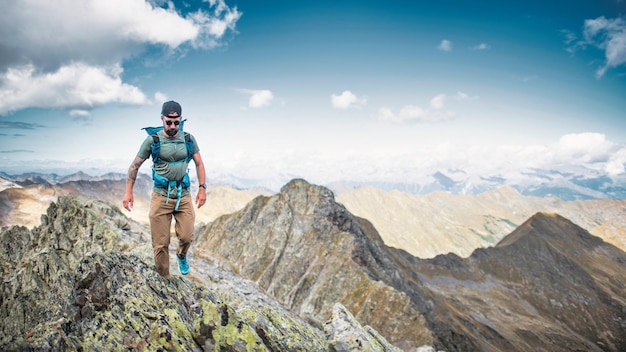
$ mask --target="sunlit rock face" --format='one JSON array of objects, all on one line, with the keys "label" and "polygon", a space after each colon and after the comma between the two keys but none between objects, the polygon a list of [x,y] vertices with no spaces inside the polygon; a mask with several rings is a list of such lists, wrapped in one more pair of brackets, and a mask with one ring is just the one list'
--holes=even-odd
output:
[{"label": "sunlit rock face", "polygon": [[0,300],[0,350],[63,350],[106,351],[110,350],[253,351],[349,351],[359,348],[375,351],[393,351],[397,349],[369,327],[362,327],[343,306],[337,305],[322,329],[308,324],[259,291],[253,283],[219,266],[218,261],[208,257],[192,259],[193,272],[186,276],[173,276],[169,284],[157,274],[151,261],[151,247],[140,227],[120,213],[118,209],[103,202],[68,197],[50,205],[39,226],[30,230],[25,227],[3,228],[0,237],[1,246],[0,259],[3,282]]},{"label": "sunlit rock face", "polygon": [[335,201],[333,193],[326,188],[310,184],[303,180],[293,180],[272,197],[259,196],[240,211],[218,218],[199,235],[196,245],[231,263],[240,274],[255,282],[268,294],[315,326],[319,326],[331,313],[334,302],[338,302],[350,310],[361,324],[371,326],[395,346],[408,350],[427,344],[449,351],[489,350],[498,351],[542,350],[549,346],[550,351],[595,350],[619,351],[625,348],[626,254],[557,214],[537,213],[504,238],[495,248],[479,249],[466,259],[453,254],[436,256],[432,259],[420,259],[404,251],[385,246],[371,223],[353,215]]},{"label": "sunlit rock face", "polygon": [[209,249],[230,262],[245,276],[258,283],[267,293],[314,325],[320,325],[330,313],[335,302],[340,302],[350,310],[361,323],[380,331],[386,331],[386,338],[397,345],[405,348],[433,343],[433,339],[418,306],[407,293],[393,287],[406,285],[403,277],[384,250],[382,242],[375,231],[365,220],[354,217],[342,206],[335,202],[332,192],[323,187],[311,185],[303,180],[294,180],[283,187],[280,193],[271,197],[258,197],[242,210],[229,216],[223,216],[212,223],[198,239],[197,246]]}]

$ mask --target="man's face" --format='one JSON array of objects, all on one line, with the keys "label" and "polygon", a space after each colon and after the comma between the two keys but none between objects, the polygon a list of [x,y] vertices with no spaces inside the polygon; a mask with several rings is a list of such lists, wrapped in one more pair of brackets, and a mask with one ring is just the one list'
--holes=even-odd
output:
[{"label": "man's face", "polygon": [[179,129],[181,120],[181,117],[175,115],[173,116],[169,115],[171,116],[163,116],[161,117],[163,121],[164,125],[164,130],[167,135],[171,137],[172,136],[176,135]]}]

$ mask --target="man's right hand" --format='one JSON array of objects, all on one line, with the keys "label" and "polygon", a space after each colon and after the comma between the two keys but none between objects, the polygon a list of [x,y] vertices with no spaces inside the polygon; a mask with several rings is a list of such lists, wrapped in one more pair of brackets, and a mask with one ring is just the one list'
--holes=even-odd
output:
[{"label": "man's right hand", "polygon": [[126,193],[124,198],[123,200],[123,204],[124,208],[128,210],[128,211],[132,211],[133,206],[134,202],[134,198],[132,194],[133,193]]}]

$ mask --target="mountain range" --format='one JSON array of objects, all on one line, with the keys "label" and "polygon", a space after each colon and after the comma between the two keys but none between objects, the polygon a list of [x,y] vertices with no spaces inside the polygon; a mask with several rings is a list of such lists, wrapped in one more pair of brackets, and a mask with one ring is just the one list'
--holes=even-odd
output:
[{"label": "mountain range", "polygon": [[[581,166],[563,166],[553,169],[530,168],[510,170],[497,170],[490,172],[478,172],[460,169],[425,170],[418,174],[403,174],[368,177],[362,175],[359,180],[347,174],[337,176],[322,183],[339,195],[344,192],[363,187],[369,186],[386,191],[397,191],[417,195],[425,195],[437,190],[460,195],[476,195],[491,190],[503,187],[509,187],[526,196],[547,197],[557,197],[566,201],[596,199],[626,199],[626,174],[614,175],[607,174],[604,170],[596,170]],[[262,179],[244,178],[229,174],[224,174],[213,177],[215,182],[240,189],[264,186],[275,192],[288,181],[299,176],[290,174],[281,174]]]},{"label": "mountain range", "polygon": [[626,251],[626,200],[616,200],[612,199],[564,201],[556,197],[545,197],[524,196],[511,187],[503,187],[487,191],[477,195],[456,195],[439,191],[423,195],[416,195],[395,191],[385,191],[372,187],[362,187],[338,195],[336,199],[354,214],[367,219],[373,223],[387,245],[403,249],[420,258],[431,258],[437,255],[451,252],[466,258],[477,248],[494,246],[504,237],[537,212],[545,212],[561,214],[605,241]]},{"label": "mountain range", "polygon": [[[626,199],[626,173],[612,174],[602,169],[594,169],[589,166],[575,165],[556,165],[549,169],[533,167],[519,168],[499,168],[489,171],[458,168],[426,169],[418,171],[420,167],[413,167],[410,173],[400,168],[397,173],[380,173],[373,169],[372,175],[361,175],[358,179],[348,169],[341,172],[334,170],[333,176],[323,176],[315,183],[324,185],[332,190],[337,195],[358,188],[370,186],[386,191],[396,191],[417,195],[425,195],[437,191],[460,195],[475,195],[503,187],[511,187],[524,196],[547,197],[556,197],[565,201],[597,199]],[[288,173],[280,173],[262,178],[247,177],[226,173],[215,173],[210,175],[210,182],[235,189],[262,189],[266,192],[275,193],[290,180],[302,176]],[[127,175],[99,170],[90,170],[101,176],[90,176],[81,171],[71,173],[67,170],[59,169],[57,173],[43,172],[32,172],[10,175],[0,170],[0,178],[39,183],[43,180],[52,184],[75,180],[124,179]]]},{"label": "mountain range", "polygon": [[594,236],[558,214],[536,213],[492,248],[478,249],[465,260],[454,254],[439,255],[432,259],[422,259],[386,245],[370,222],[355,216],[334,199],[333,193],[328,188],[311,185],[303,180],[293,180],[282,188],[280,193],[270,197],[257,197],[242,210],[216,219],[199,235],[197,245],[232,263],[238,272],[252,280],[278,301],[316,326],[330,313],[330,302],[342,302],[362,324],[370,325],[395,345],[406,350],[424,344],[448,351],[526,351],[623,350],[626,327],[624,319],[626,291],[626,253]]},{"label": "mountain range", "polygon": [[[371,221],[387,245],[404,250],[420,258],[432,258],[439,254],[454,253],[462,257],[468,257],[475,249],[493,246],[536,212],[553,212],[561,214],[605,241],[626,251],[626,199],[613,199],[563,200],[555,196],[547,197],[525,196],[512,187],[502,187],[474,195],[437,191],[424,195],[412,194],[395,190],[389,191],[367,186],[357,188],[343,187],[341,192],[333,191],[337,196],[337,201],[345,206],[351,213]],[[7,225],[17,224],[31,227],[39,224],[39,214],[44,213],[49,203],[64,195],[81,196],[105,200],[113,204],[121,204],[125,186],[125,175],[112,173],[94,177],[81,172],[61,177],[55,174],[30,173],[21,175],[0,177],[0,224]],[[209,184],[207,204],[195,212],[198,225],[206,224],[223,215],[242,209],[246,204],[259,195],[271,195],[275,193],[266,188],[238,189],[223,185]],[[151,186],[150,176],[140,173],[135,186],[135,207],[129,216],[146,226]]]},{"label": "mountain range", "polygon": [[[126,175],[114,173],[93,177],[83,173],[74,174],[61,177],[55,174],[30,173],[14,176],[0,176],[0,224],[7,225],[20,225],[31,227],[39,224],[39,214],[44,214],[49,204],[61,196],[83,196],[107,201],[111,204],[120,205],[125,192],[126,180]],[[261,194],[269,194],[269,191],[262,189],[238,190],[218,185],[211,185],[207,197],[207,204],[196,213],[196,219],[198,223],[208,223],[220,215],[240,209],[253,198]],[[136,181],[134,189],[135,199],[134,210],[128,215],[148,227],[148,212],[152,181],[148,175],[140,173]],[[194,187],[194,192],[198,189]]]},{"label": "mountain range", "polygon": [[190,256],[193,271],[188,277],[176,276],[170,288],[160,281],[151,263],[151,247],[145,226],[127,217],[117,206],[83,196],[60,197],[40,216],[41,224],[30,231],[24,226],[3,227],[0,234],[2,248],[1,349],[6,350],[94,349],[103,350],[118,348],[141,350],[172,349],[197,350],[217,350],[398,351],[624,351],[626,347],[626,253],[557,213],[536,212],[491,247],[475,249],[466,259],[451,253],[424,259],[385,244],[372,222],[352,214],[329,189],[295,178],[274,194],[256,196],[241,209],[220,216],[199,228]]}]

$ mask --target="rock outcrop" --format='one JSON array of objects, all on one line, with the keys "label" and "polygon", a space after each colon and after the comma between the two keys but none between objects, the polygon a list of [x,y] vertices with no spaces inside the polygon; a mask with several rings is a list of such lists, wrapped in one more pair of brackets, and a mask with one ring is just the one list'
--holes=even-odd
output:
[{"label": "rock outcrop", "polygon": [[303,180],[293,180],[272,197],[259,196],[238,212],[218,218],[200,234],[196,245],[230,262],[239,273],[257,283],[265,292],[315,326],[320,326],[336,301],[347,307],[361,324],[370,325],[394,345],[408,351],[425,344],[448,351],[556,351],[589,350],[620,351],[626,349],[626,254],[558,215],[536,214],[503,240],[497,247],[477,250],[467,260],[451,254],[428,259],[419,259],[404,251],[385,246],[371,223],[349,213],[342,205],[335,202],[332,192],[326,188],[309,184]]},{"label": "rock outcrop", "polygon": [[332,192],[324,187],[311,185],[303,180],[295,180],[284,186],[279,194],[271,197],[258,196],[239,212],[217,218],[198,238],[196,246],[205,248],[232,263],[241,274],[257,283],[268,294],[315,326],[321,326],[326,317],[330,315],[335,302],[340,302],[356,315],[357,319],[379,331],[384,331],[386,338],[397,346],[407,349],[433,343],[433,337],[416,301],[420,301],[420,296],[416,294],[410,297],[410,290],[398,290],[394,286],[406,286],[406,280],[390,258],[384,251],[382,241],[376,232],[366,221],[353,216],[342,206],[335,202]]},{"label": "rock outcrop", "polygon": [[362,327],[343,306],[336,304],[331,316],[322,326],[311,326],[259,291],[253,283],[219,266],[216,261],[193,259],[194,272],[186,277],[174,276],[169,284],[158,275],[150,262],[151,248],[145,234],[116,208],[100,201],[64,197],[49,206],[40,226],[30,230],[25,227],[3,228],[1,234],[0,271],[3,280],[0,298],[0,350],[77,351],[137,350],[142,351],[351,351],[355,350],[390,351],[398,350],[369,327]]}]

